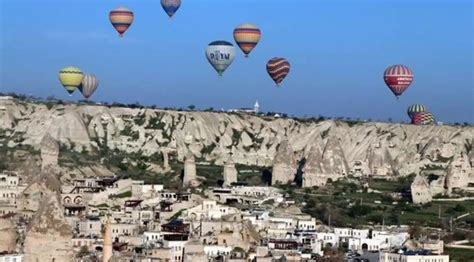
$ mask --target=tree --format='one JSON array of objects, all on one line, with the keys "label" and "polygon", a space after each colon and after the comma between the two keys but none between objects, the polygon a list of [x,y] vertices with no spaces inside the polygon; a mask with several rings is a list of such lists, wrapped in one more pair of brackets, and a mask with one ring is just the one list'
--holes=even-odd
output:
[{"label": "tree", "polygon": [[196,106],[195,108],[195,105],[190,105],[189,104],[188,109],[192,111],[195,110]]},{"label": "tree", "polygon": [[467,208],[466,210],[466,207],[461,204],[457,204],[453,209],[454,211],[459,212],[466,212]]},{"label": "tree", "polygon": [[79,257],[83,257],[89,255],[90,252],[89,251],[87,246],[81,246],[80,250],[77,255]]},{"label": "tree", "polygon": [[422,229],[418,224],[414,224],[409,227],[408,232],[410,235],[411,239],[417,239],[421,236],[422,232]]},{"label": "tree", "polygon": [[357,204],[349,208],[349,210],[348,215],[354,218],[364,216],[372,212],[372,208],[370,206]]}]

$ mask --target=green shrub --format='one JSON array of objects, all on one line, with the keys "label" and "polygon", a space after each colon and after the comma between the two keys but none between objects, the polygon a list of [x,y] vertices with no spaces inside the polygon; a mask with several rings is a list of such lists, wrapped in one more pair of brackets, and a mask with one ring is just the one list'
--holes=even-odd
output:
[{"label": "green shrub", "polygon": [[132,192],[131,191],[127,191],[119,194],[113,194],[109,195],[109,198],[113,199],[114,198],[128,198],[132,196]]}]

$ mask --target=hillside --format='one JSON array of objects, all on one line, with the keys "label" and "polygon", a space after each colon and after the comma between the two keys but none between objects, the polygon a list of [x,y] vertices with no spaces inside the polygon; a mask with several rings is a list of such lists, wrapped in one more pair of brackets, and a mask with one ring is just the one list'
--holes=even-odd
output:
[{"label": "hillside", "polygon": [[[113,159],[118,167],[122,165],[140,167],[151,172],[166,173],[182,162],[189,149],[194,154],[198,163],[221,166],[229,153],[236,164],[255,167],[271,167],[277,163],[296,172],[306,167],[301,163],[308,162],[306,169],[306,186],[325,184],[327,178],[337,178],[348,175],[406,176],[428,168],[446,170],[451,162],[460,158],[473,161],[474,128],[457,126],[420,126],[371,122],[363,123],[349,123],[331,120],[319,121],[299,121],[294,119],[261,117],[247,114],[208,112],[189,112],[153,109],[138,109],[93,105],[33,103],[11,99],[0,100],[0,133],[3,150],[9,152],[22,149],[37,151],[44,136],[48,134],[60,142],[65,167],[73,158],[82,164],[76,167],[86,176],[105,172],[104,159]],[[279,177],[283,183],[288,177],[288,173]],[[286,141],[288,146],[280,147],[281,143]]]}]

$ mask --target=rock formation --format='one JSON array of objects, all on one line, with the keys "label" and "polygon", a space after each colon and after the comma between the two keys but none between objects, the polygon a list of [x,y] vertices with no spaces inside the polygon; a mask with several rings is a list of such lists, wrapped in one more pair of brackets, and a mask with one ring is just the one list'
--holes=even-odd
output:
[{"label": "rock formation", "polygon": [[272,179],[272,185],[279,183],[285,184],[289,182],[293,182],[296,172],[296,161],[293,150],[288,141],[289,140],[284,139],[280,144],[277,152],[273,162]]},{"label": "rock formation", "polygon": [[168,152],[166,151],[160,151],[162,152],[163,160],[163,169],[165,170],[169,170],[170,168],[169,163],[169,159]]},{"label": "rock formation", "polygon": [[0,252],[5,252],[5,251],[9,253],[15,251],[17,235],[17,233],[15,229],[15,224],[11,218],[0,218]]},{"label": "rock formation", "polygon": [[66,221],[63,214],[63,209],[60,204],[55,193],[49,192],[45,192],[46,195],[33,219],[29,224],[29,228],[27,230],[25,242],[25,262],[48,261],[65,262],[70,260],[74,253],[72,247],[72,229]]},{"label": "rock formation", "polygon": [[59,199],[59,194],[61,186],[56,170],[47,167],[40,175],[34,177],[30,185],[26,188],[18,202],[21,209],[28,212],[33,211],[33,216],[27,227],[24,244],[25,262],[48,261],[57,261],[55,262],[69,261],[73,254],[72,239],[73,235],[72,230],[64,215],[64,211]]},{"label": "rock formation", "polygon": [[325,184],[327,179],[321,176],[322,172],[321,162],[322,160],[322,154],[320,145],[313,145],[307,158],[305,165],[303,169],[303,178],[302,187],[306,187],[321,186]]},{"label": "rock formation", "polygon": [[185,158],[184,165],[183,186],[184,187],[194,187],[198,186],[196,166],[195,162],[195,158],[192,152],[190,151],[189,150]]},{"label": "rock formation", "polygon": [[237,177],[238,173],[234,163],[231,155],[229,155],[226,160],[224,165],[223,174],[224,182],[224,186],[229,186],[233,183],[237,182]]},{"label": "rock formation", "polygon": [[[315,172],[319,169],[319,174],[310,176],[310,174],[304,176],[304,186],[321,186],[326,184],[330,180],[335,181],[340,178],[345,176],[349,173],[349,169],[341,145],[336,137],[330,136],[327,140],[326,144],[321,154],[320,163],[321,164],[317,164],[319,156],[319,152],[312,152],[313,155],[309,157],[310,162],[305,170],[310,173]],[[315,151],[320,150],[318,149],[314,149]]]},{"label": "rock formation", "polygon": [[378,176],[389,176],[393,175],[393,170],[392,163],[393,161],[388,148],[386,145],[379,142],[369,148],[368,157],[367,161],[370,172],[371,175]]},{"label": "rock formation", "polygon": [[[334,180],[349,174],[360,176],[377,174],[403,176],[419,173],[426,166],[433,163],[444,162],[461,153],[470,156],[470,162],[474,162],[473,144],[474,128],[470,126],[423,126],[370,122],[363,122],[351,124],[340,121],[302,121],[278,118],[271,119],[245,114],[231,114],[208,112],[181,112],[169,110],[136,109],[95,105],[58,104],[50,108],[40,103],[29,103],[12,99],[2,103],[3,108],[0,114],[0,125],[5,143],[11,148],[21,145],[37,148],[47,133],[62,145],[78,151],[96,152],[106,148],[111,152],[119,152],[125,154],[140,153],[147,156],[166,151],[171,160],[183,161],[189,149],[197,157],[222,166],[229,152],[233,153],[233,160],[236,164],[253,165],[264,167],[272,166],[278,154],[283,154],[280,141],[291,141],[291,150],[294,156],[299,156],[287,168],[293,170],[296,166],[296,162],[309,155],[315,140],[322,139],[321,177]],[[277,180],[291,181],[290,175],[285,172],[278,174],[281,167],[275,167]],[[380,144],[379,148],[373,146]]]},{"label": "rock formation", "polygon": [[41,169],[44,170],[48,167],[52,167],[53,168],[57,167],[58,163],[59,150],[59,146],[56,140],[55,140],[48,134],[46,134],[43,138],[41,142],[41,156],[42,164]]},{"label": "rock formation", "polygon": [[461,153],[462,154],[456,156],[450,163],[447,168],[446,183],[447,194],[451,194],[453,189],[462,189],[467,187],[470,183],[474,183],[474,176],[472,173],[472,169],[470,165],[469,160],[465,154]]},{"label": "rock formation", "polygon": [[424,204],[432,201],[432,196],[429,185],[425,178],[421,175],[417,175],[411,185],[411,189],[412,199],[413,203],[418,204]]}]

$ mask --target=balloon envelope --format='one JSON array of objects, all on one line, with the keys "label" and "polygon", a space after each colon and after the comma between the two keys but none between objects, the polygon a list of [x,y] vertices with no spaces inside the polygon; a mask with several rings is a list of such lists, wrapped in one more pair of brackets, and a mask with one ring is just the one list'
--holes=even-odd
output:
[{"label": "balloon envelope", "polygon": [[70,95],[78,88],[82,81],[84,76],[82,71],[78,68],[76,67],[70,66],[64,68],[60,70],[59,75],[59,80],[66,90]]},{"label": "balloon envelope", "polygon": [[209,44],[206,49],[206,56],[209,62],[214,68],[218,73],[220,75],[222,75],[224,71],[228,68],[233,61],[235,57],[235,50],[234,46],[230,43],[226,41],[214,41]]},{"label": "balloon envelope", "polygon": [[409,87],[413,80],[414,76],[410,68],[404,65],[394,65],[387,68],[384,73],[384,80],[386,84],[396,97],[398,97]]},{"label": "balloon envelope", "polygon": [[95,91],[97,88],[99,84],[99,82],[95,75],[91,74],[85,74],[79,89],[84,97],[84,98],[88,99]]},{"label": "balloon envelope", "polygon": [[132,23],[134,18],[134,14],[131,10],[126,7],[120,6],[121,7],[117,7],[111,11],[110,11],[109,15],[109,19],[113,26],[119,34],[122,37],[125,32],[129,28]]},{"label": "balloon envelope", "polygon": [[167,14],[170,18],[175,14],[180,7],[181,3],[181,0],[161,0],[161,3],[162,7]]},{"label": "balloon envelope", "polygon": [[413,104],[409,106],[407,110],[407,113],[411,120],[414,114],[422,112],[426,112],[427,110],[427,109],[424,105],[420,104]]},{"label": "balloon envelope", "polygon": [[277,85],[278,86],[284,79],[289,73],[290,69],[290,65],[288,61],[284,58],[280,58],[276,57],[269,60],[266,65],[267,71],[270,76]]},{"label": "balloon envelope", "polygon": [[433,124],[435,123],[435,119],[432,113],[428,112],[418,112],[420,113],[415,113],[412,118],[412,124],[419,125],[426,125]]},{"label": "balloon envelope", "polygon": [[260,39],[261,35],[261,31],[260,30],[255,24],[246,23],[240,25],[236,28],[235,28],[233,33],[234,39],[237,44],[244,53],[247,56],[255,47],[258,43]]}]

